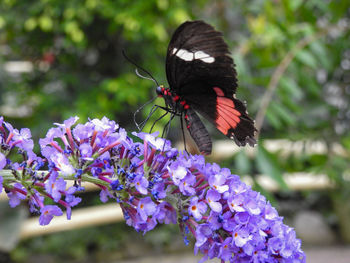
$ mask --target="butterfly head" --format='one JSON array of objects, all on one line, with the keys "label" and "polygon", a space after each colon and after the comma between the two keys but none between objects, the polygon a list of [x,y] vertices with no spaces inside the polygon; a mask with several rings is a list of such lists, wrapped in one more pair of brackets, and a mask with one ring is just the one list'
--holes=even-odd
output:
[{"label": "butterfly head", "polygon": [[163,97],[164,95],[165,89],[163,85],[159,85],[161,86],[157,86],[156,91],[156,92],[158,96],[159,97]]},{"label": "butterfly head", "polygon": [[166,88],[162,85],[161,85],[156,88],[156,92],[158,96],[158,97],[162,97],[166,99],[167,98],[172,98],[173,96],[172,92],[168,89],[170,88]]}]

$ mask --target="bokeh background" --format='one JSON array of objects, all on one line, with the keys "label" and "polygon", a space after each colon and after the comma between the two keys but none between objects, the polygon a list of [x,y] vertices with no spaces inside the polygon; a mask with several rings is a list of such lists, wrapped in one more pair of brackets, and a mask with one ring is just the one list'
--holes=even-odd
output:
[{"label": "bokeh background", "polygon": [[[259,145],[254,149],[239,149],[211,126],[207,125],[214,139],[214,154],[207,160],[217,162],[240,175],[268,198],[285,218],[286,223],[296,227],[297,233],[304,241],[303,246],[342,245],[350,243],[350,0],[248,0],[172,0],[129,1],[125,0],[28,0],[0,0],[0,114],[17,128],[29,127],[36,142],[55,123],[77,114],[83,123],[89,118],[110,117],[129,131],[136,130],[132,115],[143,104],[155,96],[155,86],[153,82],[136,77],[133,66],[122,57],[122,49],[140,65],[150,71],[159,82],[167,85],[165,74],[165,54],[172,32],[185,20],[203,19],[223,32],[237,66],[239,83],[237,97],[246,101],[251,116],[255,118],[259,133]],[[169,254],[193,249],[183,246],[177,226],[160,227],[143,237],[122,222],[15,241],[11,248],[1,249],[0,262],[112,262],[149,255]],[[169,137],[175,143],[182,140],[179,124],[174,122]],[[85,201],[81,206],[100,204],[96,192],[85,195]],[[146,117],[150,108],[149,104],[139,113],[138,121]],[[155,127],[161,132],[168,119],[162,119]],[[149,123],[161,115],[158,111]]]}]

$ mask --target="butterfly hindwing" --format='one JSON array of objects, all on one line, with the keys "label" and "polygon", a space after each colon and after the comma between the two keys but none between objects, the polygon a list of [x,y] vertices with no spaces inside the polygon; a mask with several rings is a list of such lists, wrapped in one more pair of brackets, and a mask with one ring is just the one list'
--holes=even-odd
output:
[{"label": "butterfly hindwing", "polygon": [[189,108],[186,112],[186,117],[185,121],[186,121],[187,128],[190,134],[194,141],[197,145],[201,153],[207,155],[211,153],[212,145],[211,139],[209,134],[207,130],[198,116],[193,109]]},{"label": "butterfly hindwing", "polygon": [[245,105],[239,100],[234,98],[227,98],[219,87],[212,87],[213,92],[206,95],[188,96],[187,101],[191,107],[216,126],[216,128],[228,137],[234,140],[238,146],[243,146],[247,143],[252,146],[254,146],[256,142],[254,138],[254,134],[256,130],[254,126],[254,122],[247,113]]}]

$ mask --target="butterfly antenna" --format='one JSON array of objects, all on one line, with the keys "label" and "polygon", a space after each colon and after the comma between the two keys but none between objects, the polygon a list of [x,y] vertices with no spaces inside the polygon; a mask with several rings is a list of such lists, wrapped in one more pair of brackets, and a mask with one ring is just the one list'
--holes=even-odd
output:
[{"label": "butterfly antenna", "polygon": [[[151,73],[140,66],[135,62],[127,56],[124,50],[122,50],[122,53],[125,59],[135,66],[136,68],[135,73],[136,71],[136,75],[142,78],[152,80],[157,86],[158,87],[159,85],[157,81],[152,75]],[[138,69],[142,70],[143,72],[149,76],[149,78],[140,74],[138,71]]]},{"label": "butterfly antenna", "polygon": [[137,68],[135,70],[136,75],[141,78],[153,81],[156,85],[157,83],[155,80],[155,79],[148,77],[144,76],[140,73],[139,72]]},{"label": "butterfly antenna", "polygon": [[[125,59],[136,67],[135,71],[136,75],[140,77],[145,79],[152,80],[157,86],[158,87],[159,85],[157,81],[152,75],[151,73],[140,66],[130,58],[127,56],[125,50],[122,50],[122,53]],[[136,119],[136,115],[147,105],[154,101],[157,97],[155,97],[153,98],[144,104],[134,112],[134,122],[138,130],[142,130],[144,125],[145,125],[145,121],[140,123],[140,126],[137,122]],[[139,69],[148,75],[150,77],[143,76],[143,75],[139,73],[138,69]]]}]

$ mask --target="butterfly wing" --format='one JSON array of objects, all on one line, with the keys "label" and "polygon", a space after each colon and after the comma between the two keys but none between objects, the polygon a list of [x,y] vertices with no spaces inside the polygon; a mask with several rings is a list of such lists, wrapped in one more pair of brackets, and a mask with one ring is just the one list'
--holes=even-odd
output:
[{"label": "butterfly wing", "polygon": [[212,144],[210,136],[207,130],[202,122],[198,116],[192,108],[190,108],[186,110],[186,117],[185,121],[189,132],[194,141],[198,147],[200,152],[205,155],[207,155],[211,153],[212,148]]},{"label": "butterfly wing", "polygon": [[237,84],[236,73],[233,62],[228,47],[224,41],[221,33],[217,31],[211,26],[202,21],[183,22],[174,33],[169,44],[166,59],[166,73],[170,88],[176,92],[179,96],[185,96],[188,94],[201,94],[210,92],[208,87],[218,86],[225,90],[226,96],[233,96],[236,90]]},{"label": "butterfly wing", "polygon": [[255,131],[254,122],[249,116],[243,103],[238,99],[226,97],[220,88],[214,86],[213,90],[217,93],[215,97],[199,96],[189,96],[187,100],[189,105],[217,127],[217,129],[231,139],[233,139],[238,146],[244,146],[248,143],[250,146],[254,146],[256,143],[254,136]]},{"label": "butterfly wing", "polygon": [[[221,33],[217,31],[211,26],[202,21],[184,22],[174,33],[168,47],[166,62],[166,72],[168,81],[171,90],[181,97],[191,107],[202,115],[211,122],[224,134],[235,141],[237,145],[242,146],[248,144],[253,145],[256,143],[254,137],[255,129],[253,120],[249,117],[244,104],[234,97],[237,86],[236,72],[234,68],[234,63],[232,59],[227,45],[224,41]],[[193,138],[197,136],[195,133],[190,131],[190,133]],[[200,148],[199,141],[194,140]]]}]

